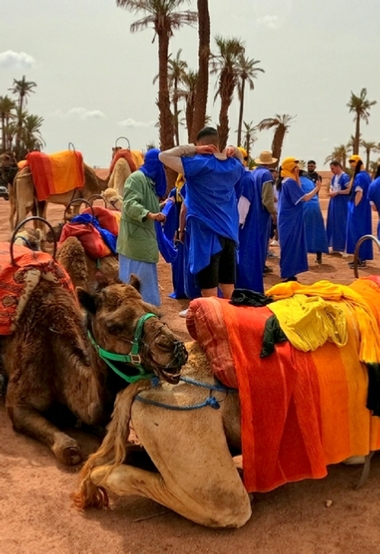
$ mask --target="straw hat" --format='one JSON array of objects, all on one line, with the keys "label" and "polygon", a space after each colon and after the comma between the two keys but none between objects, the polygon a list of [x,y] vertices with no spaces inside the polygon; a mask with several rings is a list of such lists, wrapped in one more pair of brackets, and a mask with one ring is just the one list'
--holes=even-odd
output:
[{"label": "straw hat", "polygon": [[257,158],[254,160],[257,165],[269,165],[274,163],[277,162],[277,159],[272,157],[272,152],[270,151],[262,151],[260,154],[259,158]]}]

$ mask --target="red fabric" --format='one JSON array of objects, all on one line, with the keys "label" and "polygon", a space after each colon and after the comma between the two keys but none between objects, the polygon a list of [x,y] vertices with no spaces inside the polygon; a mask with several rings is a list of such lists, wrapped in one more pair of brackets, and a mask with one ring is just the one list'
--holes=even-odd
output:
[{"label": "red fabric", "polygon": [[[322,478],[327,474],[326,463],[321,442],[321,433],[319,385],[315,366],[311,355],[296,350],[287,342],[276,346],[276,352],[267,358],[260,358],[265,321],[273,314],[266,308],[235,307],[226,300],[202,298],[191,301],[187,321],[187,326],[190,334],[204,348],[217,377],[231,387],[236,379],[241,406],[241,425],[244,479],[245,488],[250,492],[266,492],[288,482],[309,478]],[[232,375],[231,368],[235,368],[236,376]],[[213,320],[208,319],[213,313]],[[226,333],[228,344],[226,348]]]},{"label": "red fabric", "polygon": [[133,172],[137,170],[137,168],[135,162],[129,149],[121,149],[116,152],[116,153],[112,159],[110,167],[110,174],[111,174],[114,168],[117,161],[122,158],[126,160],[130,168],[131,172]]},{"label": "red fabric", "polygon": [[49,155],[40,152],[32,152],[26,155],[26,160],[27,164],[30,168],[38,200],[43,202],[49,196],[53,194],[62,194],[74,189],[83,187],[84,183],[84,168],[82,155],[80,152],[64,151]]},{"label": "red fabric", "polygon": [[41,252],[34,252],[24,246],[14,245],[13,249],[16,266],[11,265],[10,254],[10,245],[6,242],[0,242],[0,335],[8,335],[12,333],[12,326],[14,323],[18,303],[25,290],[26,284],[24,280],[25,273],[29,270],[34,268],[40,270],[42,275],[49,274],[66,289],[74,293],[74,289],[69,276],[66,272],[49,254]]},{"label": "red fabric", "polygon": [[82,224],[66,223],[63,227],[59,243],[60,247],[68,237],[76,237],[81,243],[87,255],[94,260],[110,255],[111,251],[105,243],[99,231],[91,224]]},{"label": "red fabric", "polygon": [[117,237],[119,233],[119,216],[115,212],[100,206],[93,206],[93,208],[86,208],[82,213],[94,214],[99,223],[102,228],[107,230],[112,233]]}]

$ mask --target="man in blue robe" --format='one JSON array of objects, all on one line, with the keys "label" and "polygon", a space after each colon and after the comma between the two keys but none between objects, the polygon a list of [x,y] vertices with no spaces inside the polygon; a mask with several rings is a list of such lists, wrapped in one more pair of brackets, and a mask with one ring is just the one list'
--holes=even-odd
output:
[{"label": "man in blue robe", "polygon": [[350,180],[348,174],[343,171],[342,166],[339,161],[332,161],[330,165],[331,172],[333,173],[329,193],[330,199],[328,207],[326,228],[328,243],[332,249],[332,253],[338,252],[343,254],[346,244],[347,219],[348,211],[348,195],[343,192],[347,190],[348,184]]},{"label": "man in blue robe", "polygon": [[184,174],[186,182],[186,227],[189,233],[189,264],[191,273],[196,275],[202,296],[218,296],[218,285],[226,299],[231,297],[236,282],[236,250],[238,243],[238,213],[235,189],[244,173],[243,156],[237,148],[230,146],[221,154],[219,147],[219,139],[217,130],[211,127],[205,127],[197,134],[197,145],[180,146],[161,153],[160,161],[177,172]]},{"label": "man in blue robe", "polygon": [[277,216],[273,193],[273,177],[267,166],[277,161],[270,151],[263,151],[255,161],[257,168],[252,171],[245,172],[240,183],[241,194],[238,203],[240,229],[239,234],[239,259],[237,275],[237,287],[249,289],[259,292],[264,292],[263,275],[268,248],[272,220],[276,224]]},{"label": "man in blue robe", "polygon": [[378,165],[376,173],[374,179],[369,187],[368,194],[368,200],[372,203],[374,211],[378,213],[377,237],[380,241],[380,165]]}]

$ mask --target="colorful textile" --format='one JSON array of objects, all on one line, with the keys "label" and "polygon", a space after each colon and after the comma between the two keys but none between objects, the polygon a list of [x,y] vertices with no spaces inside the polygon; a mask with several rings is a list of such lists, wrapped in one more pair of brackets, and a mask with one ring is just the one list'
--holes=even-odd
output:
[{"label": "colorful textile", "polygon": [[[320,206],[318,195],[314,195],[309,201],[303,203],[303,213],[306,237],[307,251],[309,253],[315,253],[319,252],[324,253],[328,253],[328,248],[327,237],[323,217]],[[315,187],[313,182],[309,179],[301,175],[300,179],[302,191],[306,194],[312,191]]]},{"label": "colorful textile", "polygon": [[[241,408],[241,424],[244,482],[247,492],[267,492],[287,482],[321,478],[327,474],[327,465],[338,463],[352,455],[366,455],[372,450],[380,449],[380,418],[373,416],[366,406],[368,387],[368,370],[359,360],[359,336],[353,317],[348,319],[348,342],[341,349],[329,342],[312,353],[300,352],[287,342],[276,345],[274,354],[265,358],[260,358],[265,323],[272,313],[267,307],[257,308],[232,306],[228,301],[215,298],[202,298],[191,301],[186,323],[190,333],[205,351],[215,374],[225,385],[238,388]],[[369,340],[375,336],[374,330],[370,330]]]},{"label": "colorful textile", "polygon": [[[348,204],[347,233],[347,245],[346,250],[348,254],[353,254],[358,240],[363,236],[367,234],[372,234],[372,222],[371,209],[368,197],[368,190],[371,183],[371,179],[366,171],[360,171],[356,176],[354,180]],[[372,241],[365,241],[361,246],[359,252],[360,261],[373,260],[373,245]],[[355,207],[355,195],[358,190],[363,190],[363,195],[361,201]]]},{"label": "colorful textile", "polygon": [[41,279],[53,282],[59,284],[70,292],[74,294],[74,289],[69,276],[66,272],[49,254],[41,252],[35,252],[23,246],[14,245],[13,249],[16,266],[11,265],[10,258],[10,245],[6,242],[0,242],[0,335],[10,335],[16,330],[17,324],[30,297],[33,291]]},{"label": "colorful textile", "polygon": [[190,250],[189,254],[190,270],[194,275],[209,265],[211,256],[220,252],[222,248],[218,237],[220,236],[231,239],[238,245],[238,215],[235,188],[245,171],[240,161],[232,157],[222,160],[212,155],[196,155],[194,156],[182,156],[182,161],[186,182],[186,205],[187,209],[186,226],[190,236]]},{"label": "colorful textile", "polygon": [[100,226],[116,236],[118,236],[120,227],[120,213],[116,211],[105,208],[101,206],[93,206],[92,208],[88,207],[81,213],[86,214],[94,215]]},{"label": "colorful textile", "polygon": [[96,222],[91,215],[88,214],[76,216],[70,223],[66,223],[63,227],[59,243],[59,247],[70,237],[76,237],[81,243],[87,255],[94,260],[110,255],[111,255],[111,250],[105,242],[99,229],[95,226]]},{"label": "colorful textile", "polygon": [[303,199],[304,193],[299,184],[294,179],[286,178],[282,183],[281,189],[279,193],[278,208],[278,230],[281,253],[280,258],[280,270],[282,278],[286,278],[291,277],[308,270],[307,251],[306,237],[303,214]]},{"label": "colorful textile", "polygon": [[[333,251],[340,252],[344,252],[346,244],[347,221],[348,211],[348,194],[338,194],[337,196],[331,197],[328,206],[326,228],[326,232],[329,246],[331,246]],[[350,180],[349,175],[343,172],[339,175],[334,175],[331,182],[331,190],[337,192],[341,190],[346,190],[348,184]]]},{"label": "colorful textile", "polygon": [[49,196],[55,194],[62,194],[67,192],[84,186],[84,168],[82,154],[76,151],[63,151],[49,155],[39,152],[31,152],[26,156],[27,164],[30,168],[38,200],[43,202]]},{"label": "colorful textile", "polygon": [[132,172],[136,171],[137,170],[137,166],[130,150],[128,149],[119,149],[116,153],[112,159],[109,172],[112,174],[112,172],[117,162],[121,159],[122,159],[126,160],[128,164],[131,171]]}]

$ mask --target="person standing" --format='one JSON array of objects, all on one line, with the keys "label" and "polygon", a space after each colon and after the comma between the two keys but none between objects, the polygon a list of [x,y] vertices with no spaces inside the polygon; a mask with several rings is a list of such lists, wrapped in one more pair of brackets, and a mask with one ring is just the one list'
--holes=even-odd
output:
[{"label": "person standing", "polygon": [[[309,201],[304,203],[303,208],[303,213],[306,235],[307,252],[310,253],[316,254],[316,264],[322,264],[322,253],[328,253],[328,245],[326,232],[323,217],[320,206],[318,195],[316,193]],[[302,191],[306,194],[314,190],[314,183],[304,175],[304,171],[300,170],[300,180]]]},{"label": "person standing", "polygon": [[314,197],[320,190],[321,182],[318,180],[314,189],[306,194],[302,190],[299,178],[299,161],[293,157],[288,157],[284,159],[280,168],[280,177],[278,181],[279,196],[278,215],[278,228],[280,248],[280,267],[281,277],[287,281],[292,281],[297,280],[297,274],[308,270],[307,251],[306,235],[303,214],[303,202],[307,201]]},{"label": "person standing", "polygon": [[378,215],[377,237],[380,241],[380,165],[378,165],[375,175],[374,179],[370,185],[368,193],[368,198],[372,204],[374,209]]},{"label": "person standing", "polygon": [[320,185],[322,183],[322,179],[321,175],[317,173],[316,168],[316,162],[313,160],[309,160],[307,163],[307,170],[306,177],[314,183],[315,186],[319,181]]},{"label": "person standing", "polygon": [[117,251],[119,255],[119,276],[122,281],[128,283],[132,272],[141,280],[141,288],[140,292],[143,300],[157,306],[160,306],[160,299],[157,274],[158,248],[155,226],[155,221],[161,222],[165,220],[165,216],[160,211],[159,198],[165,195],[166,189],[166,176],[164,168],[159,159],[159,149],[152,149],[147,151],[145,155],[144,164],[127,178],[124,188],[123,206],[117,245]]},{"label": "person standing", "polygon": [[338,252],[343,253],[345,249],[346,241],[348,206],[348,200],[347,189],[348,184],[350,180],[348,174],[343,171],[342,166],[339,161],[331,161],[330,168],[333,175],[331,181],[329,193],[330,199],[328,207],[326,229],[328,244],[332,249],[332,253]]},{"label": "person standing", "polygon": [[[349,199],[348,204],[347,233],[347,245],[346,250],[348,254],[354,254],[355,249],[357,242],[362,236],[372,233],[372,224],[371,209],[368,197],[368,190],[371,183],[371,178],[364,168],[360,155],[352,155],[349,160],[350,166],[354,173],[348,188]],[[366,267],[366,260],[373,260],[373,248],[372,241],[366,241],[360,246],[358,267]],[[351,262],[348,265],[353,268],[355,263]]]},{"label": "person standing", "polygon": [[228,146],[223,153],[220,152],[218,131],[211,127],[205,127],[197,134],[197,145],[178,146],[159,154],[162,163],[185,176],[186,184],[186,229],[189,235],[189,262],[191,274],[195,274],[203,296],[217,296],[219,286],[224,298],[231,298],[236,280],[236,250],[238,243],[238,213],[235,189],[244,173],[243,158],[239,150],[233,146]]},{"label": "person standing", "polygon": [[239,259],[237,275],[237,287],[249,289],[258,292],[264,292],[263,275],[268,249],[268,245],[272,221],[277,224],[277,214],[274,201],[272,173],[268,169],[269,165],[276,163],[277,159],[272,157],[272,151],[263,151],[255,161],[258,167],[253,170],[245,172],[240,182],[241,193],[238,204],[240,228],[239,233]]}]

